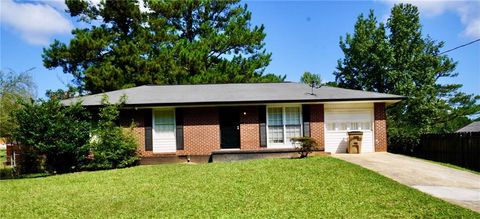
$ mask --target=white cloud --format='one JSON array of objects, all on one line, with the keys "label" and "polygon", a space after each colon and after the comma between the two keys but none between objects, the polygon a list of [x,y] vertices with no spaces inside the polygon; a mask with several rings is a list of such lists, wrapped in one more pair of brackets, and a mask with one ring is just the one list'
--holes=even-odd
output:
[{"label": "white cloud", "polygon": [[388,0],[387,3],[391,5],[402,2],[406,3],[410,3],[417,6],[422,16],[431,17],[438,16],[448,12],[452,12],[457,14],[459,16],[460,20],[464,27],[463,35],[467,37],[474,38],[480,38],[480,1],[463,1],[465,0],[450,1],[440,0],[442,1],[432,0],[425,0],[421,1],[417,0]]},{"label": "white cloud", "polygon": [[30,2],[21,3],[10,0],[2,0],[0,18],[1,25],[7,25],[20,34],[21,37],[29,43],[39,45],[47,45],[52,36],[58,34],[68,34],[74,28],[71,22],[61,14],[66,8],[63,2],[58,1]]}]

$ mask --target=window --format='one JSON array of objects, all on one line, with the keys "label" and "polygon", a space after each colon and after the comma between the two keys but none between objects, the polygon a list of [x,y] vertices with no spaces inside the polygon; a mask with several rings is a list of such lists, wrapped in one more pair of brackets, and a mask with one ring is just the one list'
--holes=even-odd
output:
[{"label": "window", "polygon": [[302,136],[301,117],[301,107],[269,107],[268,110],[268,142],[271,143],[281,144],[290,143],[290,139],[294,137],[298,137]]},{"label": "window", "polygon": [[328,131],[332,131],[336,130],[336,123],[327,123],[326,126],[327,124],[327,129]]},{"label": "window", "polygon": [[277,108],[269,108],[268,111],[268,130],[269,142],[274,143],[282,143],[284,142],[283,129],[283,117],[282,110],[284,110],[280,107],[275,107]]},{"label": "window", "polygon": [[357,122],[351,122],[350,125],[349,130],[360,130],[359,127],[359,123]]},{"label": "window", "polygon": [[370,131],[371,129],[371,122],[367,122],[363,121],[361,122],[330,122],[326,123],[326,130],[329,131]]},{"label": "window", "polygon": [[300,107],[286,107],[285,110],[285,116],[286,120],[285,124],[286,134],[287,139],[289,142],[291,138],[295,137],[299,137],[302,135],[301,130]]},{"label": "window", "polygon": [[172,110],[157,110],[159,111],[155,111],[155,124],[156,128],[155,131],[160,134],[165,134],[174,133],[175,125],[174,115],[174,111]]}]

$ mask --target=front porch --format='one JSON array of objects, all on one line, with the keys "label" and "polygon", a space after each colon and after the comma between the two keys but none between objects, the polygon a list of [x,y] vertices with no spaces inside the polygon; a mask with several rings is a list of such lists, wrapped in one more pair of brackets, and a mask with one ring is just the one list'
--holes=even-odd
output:
[{"label": "front porch", "polygon": [[[236,150],[233,149],[229,150],[216,150],[212,151],[210,155],[166,155],[147,157],[142,157],[140,163],[140,164],[145,165],[157,164],[176,163],[197,163],[220,162],[228,162],[246,160],[262,159],[275,158],[296,158],[300,156],[297,150],[293,148],[278,148],[276,149],[269,149],[251,150],[247,149],[241,150],[240,149]],[[314,151],[309,155],[314,156],[329,155],[330,153],[326,152],[322,149]]]}]

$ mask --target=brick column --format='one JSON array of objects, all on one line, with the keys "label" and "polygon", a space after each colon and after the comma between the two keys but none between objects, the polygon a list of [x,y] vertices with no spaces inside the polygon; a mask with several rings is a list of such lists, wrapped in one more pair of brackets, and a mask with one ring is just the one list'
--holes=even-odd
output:
[{"label": "brick column", "polygon": [[324,137],[324,105],[322,104],[313,104],[315,105],[310,105],[310,133],[312,138],[316,140],[319,146],[319,147],[324,148],[325,144]]},{"label": "brick column", "polygon": [[220,150],[220,137],[219,114],[218,108],[210,107],[202,107],[200,108],[185,108],[183,113],[184,119],[184,153],[187,155],[210,155],[213,150]]},{"label": "brick column", "polygon": [[375,151],[378,152],[383,152],[387,151],[387,137],[386,124],[386,120],[385,103],[374,103],[374,139]]},{"label": "brick column", "polygon": [[144,120],[146,111],[150,113],[150,110],[122,110],[121,109],[119,119],[120,117],[120,125],[127,131],[130,127],[133,121],[134,124],[133,133],[137,143],[137,150],[142,157],[152,156],[152,151],[145,151],[145,122]]},{"label": "brick column", "polygon": [[244,107],[240,107],[240,143],[241,149],[260,149],[260,142],[259,123],[258,106],[246,106]]}]

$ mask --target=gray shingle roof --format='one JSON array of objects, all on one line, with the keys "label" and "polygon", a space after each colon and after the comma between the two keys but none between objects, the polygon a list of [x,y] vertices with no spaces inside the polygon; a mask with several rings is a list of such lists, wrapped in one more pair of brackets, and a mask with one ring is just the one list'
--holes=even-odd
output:
[{"label": "gray shingle roof", "polygon": [[80,97],[62,101],[63,104],[68,105],[76,101],[82,100],[82,104],[86,106],[95,106],[101,104],[102,95],[107,95],[110,102],[118,102],[122,94],[127,96],[126,105],[177,105],[200,104],[217,104],[240,103],[285,102],[310,102],[333,101],[370,100],[388,100],[397,102],[405,97],[402,96],[338,88],[325,86],[319,88],[314,90],[315,95],[310,95],[311,89],[308,85],[296,83],[246,83],[242,84],[216,84],[194,85],[148,85]]},{"label": "gray shingle roof", "polygon": [[456,131],[457,132],[480,132],[480,121],[476,121],[478,122],[473,122],[466,126]]}]

